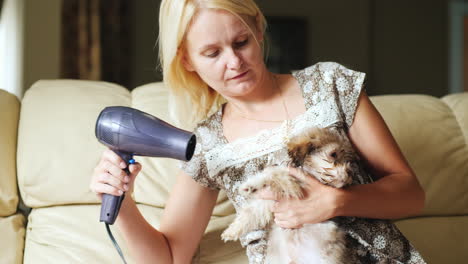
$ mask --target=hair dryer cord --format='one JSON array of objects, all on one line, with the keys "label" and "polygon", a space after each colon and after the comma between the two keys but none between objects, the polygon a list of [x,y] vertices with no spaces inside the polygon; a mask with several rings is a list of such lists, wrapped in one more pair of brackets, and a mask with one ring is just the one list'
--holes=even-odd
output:
[{"label": "hair dryer cord", "polygon": [[106,228],[109,236],[112,241],[113,244],[124,263],[127,264],[127,263],[123,255],[123,253],[117,242],[112,234],[111,229],[110,231],[109,224],[107,223],[105,223]]}]

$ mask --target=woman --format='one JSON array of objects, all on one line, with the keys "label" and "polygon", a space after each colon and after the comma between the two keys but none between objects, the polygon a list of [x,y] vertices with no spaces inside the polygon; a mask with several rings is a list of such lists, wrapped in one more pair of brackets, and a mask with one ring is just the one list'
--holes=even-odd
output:
[{"label": "woman", "polygon": [[[424,193],[417,179],[399,149],[383,120],[362,89],[364,74],[350,70],[336,63],[319,63],[293,74],[275,74],[268,71],[263,60],[262,46],[266,24],[265,19],[253,0],[162,0],[160,12],[160,55],[166,85],[171,88],[179,110],[188,102],[194,111],[191,120],[199,121],[195,132],[199,142],[192,160],[184,164],[167,204],[159,230],[152,228],[141,215],[132,199],[124,199],[116,224],[125,237],[132,253],[139,263],[189,263],[209,221],[219,190],[224,189],[236,208],[242,207],[242,199],[236,189],[245,179],[270,164],[279,164],[288,160],[282,151],[289,138],[312,126],[326,126],[346,134],[364,161],[356,166],[354,185],[344,189],[333,189],[307,177],[304,200],[279,200],[273,210],[277,225],[286,228],[296,228],[306,223],[318,223],[335,217],[347,234],[349,248],[358,263],[386,263],[392,259],[407,263],[425,263],[403,236],[389,222],[376,219],[395,219],[419,214],[424,204]],[[125,176],[123,162],[113,151],[105,151],[94,172],[90,188],[99,195],[105,193],[119,195],[132,189],[135,178],[141,169],[140,164],[130,165],[130,176]],[[267,231],[259,230],[246,235],[241,242],[246,247],[250,263],[263,263],[267,245]],[[291,174],[296,177],[304,177],[296,170],[291,168]],[[364,165],[376,181],[373,181],[363,170]],[[275,199],[265,191],[261,198]],[[226,102],[217,108],[222,99]]]}]

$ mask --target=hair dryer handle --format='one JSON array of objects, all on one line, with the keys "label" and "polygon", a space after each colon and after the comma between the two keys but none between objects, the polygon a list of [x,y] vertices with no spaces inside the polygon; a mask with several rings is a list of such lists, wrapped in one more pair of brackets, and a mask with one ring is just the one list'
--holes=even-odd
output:
[{"label": "hair dryer handle", "polygon": [[[116,196],[109,194],[103,194],[102,201],[100,217],[100,222],[104,222],[111,225],[113,225],[118,215],[122,202],[125,197],[125,193],[120,196]],[[128,166],[134,163],[133,155],[116,151],[115,152],[126,162],[127,166],[124,170],[128,176],[130,174]]]},{"label": "hair dryer handle", "polygon": [[108,194],[104,194],[102,198],[101,212],[100,217],[100,221],[103,222],[107,223],[111,225],[114,224],[115,221],[119,212],[121,204],[125,196],[125,194],[124,194],[120,196],[116,196]]}]

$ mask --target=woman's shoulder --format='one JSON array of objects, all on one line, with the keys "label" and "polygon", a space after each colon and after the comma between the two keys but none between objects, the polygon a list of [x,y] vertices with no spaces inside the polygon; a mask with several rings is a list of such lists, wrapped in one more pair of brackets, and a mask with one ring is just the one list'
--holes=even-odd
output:
[{"label": "woman's shoulder", "polygon": [[329,93],[337,92],[336,87],[340,91],[349,89],[357,84],[361,85],[365,78],[365,73],[353,70],[337,62],[318,62],[318,63],[297,71],[293,71],[292,74],[296,79],[305,94],[314,94],[314,92]]},{"label": "woman's shoulder", "polygon": [[[327,62],[318,62],[305,68],[299,70],[295,70],[291,73],[296,76],[301,75],[311,76],[315,74],[318,74],[323,77],[328,77],[337,73],[341,73],[347,75],[351,75],[357,72],[339,63],[330,61],[325,61]],[[327,81],[326,78],[325,81]]]},{"label": "woman's shoulder", "polygon": [[326,107],[322,109],[333,109],[341,115],[348,125],[351,125],[356,107],[358,98],[365,79],[365,74],[361,72],[353,70],[337,62],[320,62],[293,73],[302,89],[307,109],[313,106],[326,104]]},{"label": "woman's shoulder", "polygon": [[207,145],[207,144],[211,147],[213,144],[213,142],[218,142],[221,140],[222,132],[222,128],[221,119],[222,109],[220,108],[214,112],[204,119],[198,122],[195,126],[194,130],[193,130],[202,145]]}]

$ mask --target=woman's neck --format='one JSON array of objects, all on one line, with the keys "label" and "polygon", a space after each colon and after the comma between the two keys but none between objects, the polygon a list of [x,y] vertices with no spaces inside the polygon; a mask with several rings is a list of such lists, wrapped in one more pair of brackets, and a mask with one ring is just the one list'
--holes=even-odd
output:
[{"label": "woman's neck", "polygon": [[227,106],[229,111],[238,111],[243,114],[248,115],[255,115],[262,112],[267,108],[272,105],[276,105],[277,101],[282,100],[281,95],[281,90],[280,83],[277,76],[275,74],[265,70],[265,74],[262,75],[261,80],[256,88],[250,94],[240,97],[234,97],[226,98],[228,102]]}]

